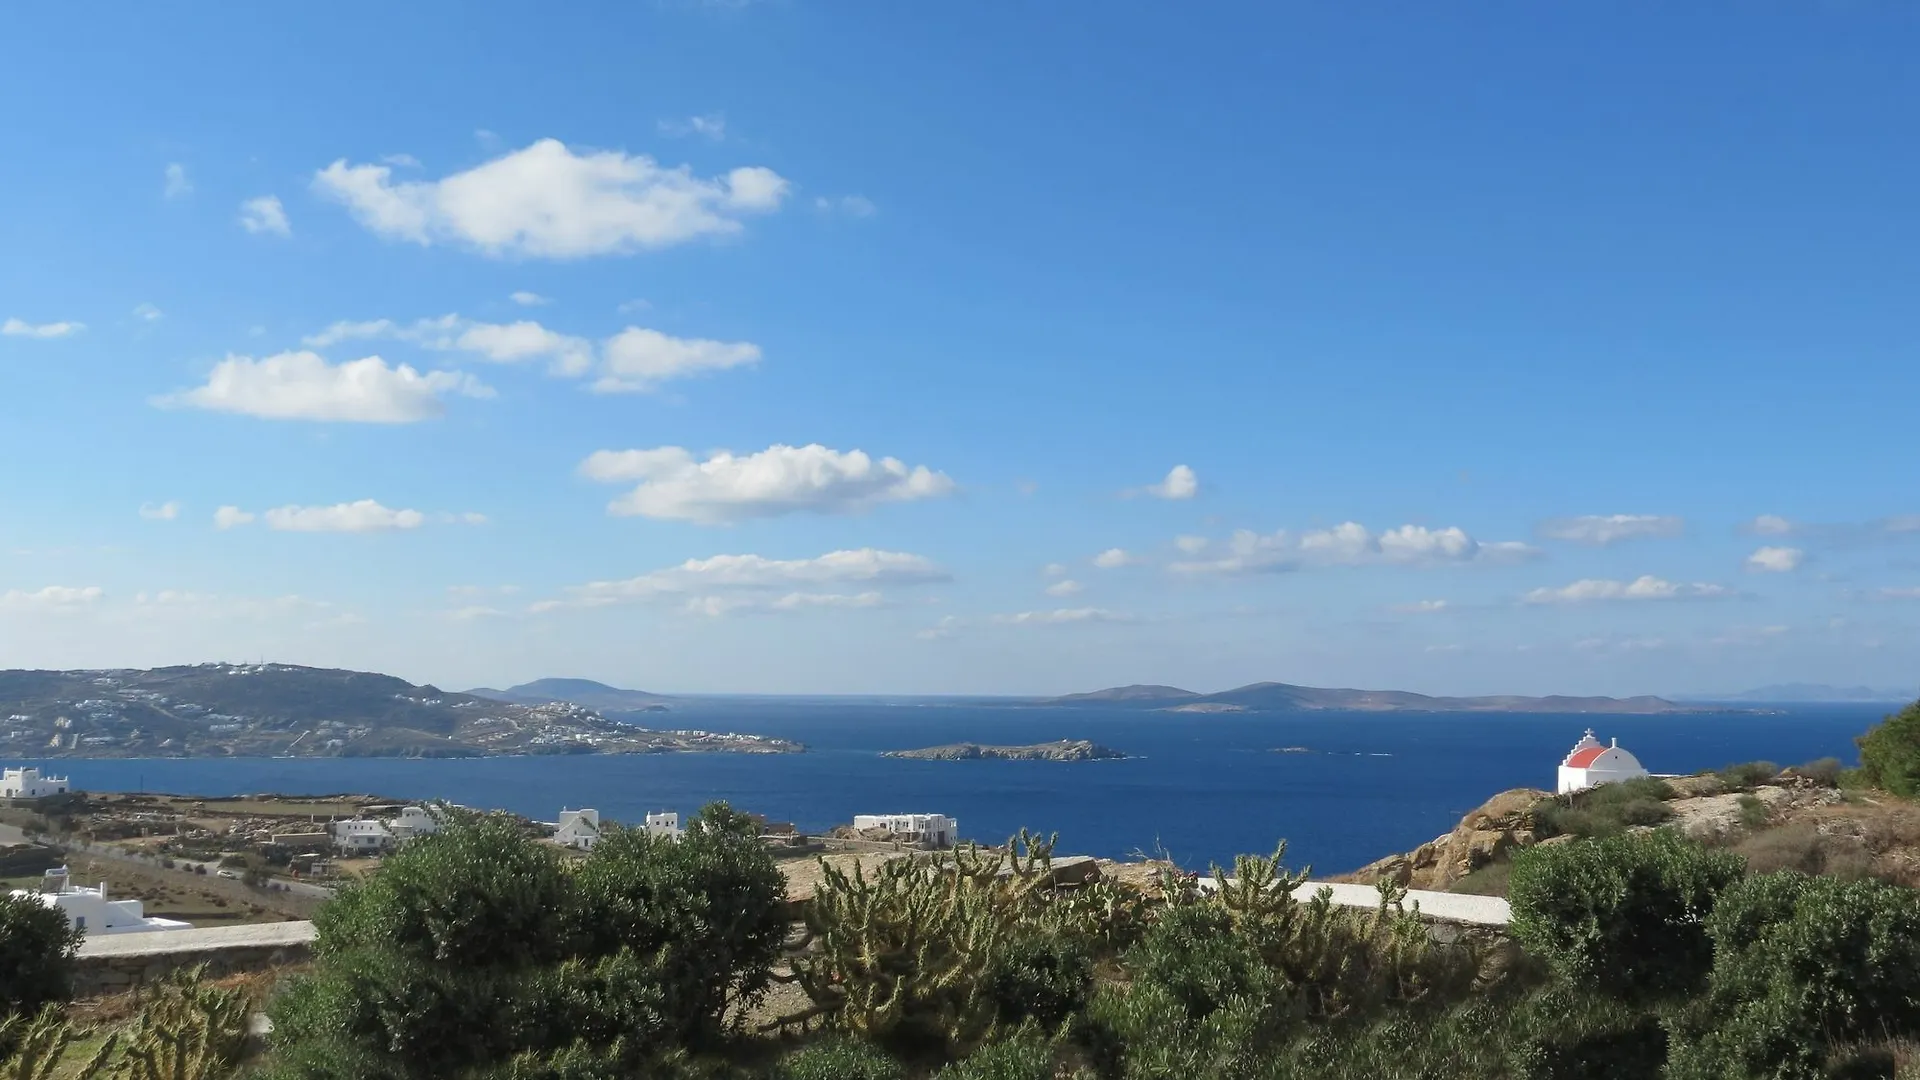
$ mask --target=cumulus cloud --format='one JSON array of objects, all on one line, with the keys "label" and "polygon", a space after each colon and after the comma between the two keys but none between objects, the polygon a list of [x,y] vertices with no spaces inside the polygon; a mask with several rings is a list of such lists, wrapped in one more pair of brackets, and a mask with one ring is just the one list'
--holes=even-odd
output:
[{"label": "cumulus cloud", "polygon": [[10,317],[0,323],[0,335],[50,339],[68,337],[85,329],[85,324],[75,321],[61,321],[38,324],[29,323],[16,317]]},{"label": "cumulus cloud", "polygon": [[363,226],[383,237],[421,244],[452,242],[495,256],[522,256],[564,259],[662,248],[706,237],[738,234],[747,215],[776,211],[789,192],[790,182],[768,168],[746,166],[712,178],[696,177],[688,167],[665,168],[648,156],[609,151],[576,153],[558,140],[544,139],[468,170],[434,181],[394,181],[390,167],[337,160],[314,176],[315,191],[344,205]]},{"label": "cumulus cloud", "polygon": [[1223,544],[1224,551],[1212,558],[1175,562],[1169,568],[1178,573],[1231,575],[1288,572],[1307,566],[1424,565],[1519,562],[1538,556],[1538,550],[1520,541],[1479,542],[1458,527],[1434,528],[1409,524],[1375,533],[1359,523],[1347,522],[1329,528],[1296,533],[1284,529],[1268,535],[1239,529]]},{"label": "cumulus cloud", "polygon": [[256,520],[256,515],[238,507],[229,505],[217,508],[213,518],[216,528],[223,530],[249,524]]},{"label": "cumulus cloud", "polygon": [[1065,564],[1057,562],[1046,564],[1042,571],[1043,575],[1052,578],[1064,577],[1069,571],[1069,568]]},{"label": "cumulus cloud", "polygon": [[[951,580],[945,571],[924,556],[869,548],[833,551],[811,559],[779,560],[753,554],[719,555],[704,559],[689,559],[678,565],[622,580],[592,582],[567,588],[568,600],[539,602],[532,607],[537,611],[570,606],[584,607],[761,592],[782,592],[788,595],[842,595],[818,592],[823,586],[861,586],[861,597],[881,587],[927,584]],[[804,599],[790,601],[787,607],[822,606]]]},{"label": "cumulus cloud", "polygon": [[991,622],[1003,625],[1039,625],[1094,622],[1122,622],[1131,621],[1129,616],[1098,608],[1058,609],[1046,611],[1030,611],[992,616]]},{"label": "cumulus cloud", "polygon": [[1185,500],[1193,498],[1197,493],[1198,487],[1197,476],[1194,470],[1183,463],[1174,466],[1160,482],[1139,489],[1136,493],[1167,500]]},{"label": "cumulus cloud", "polygon": [[1102,551],[1093,557],[1092,564],[1098,569],[1113,569],[1131,565],[1140,561],[1138,557],[1122,548],[1115,547]]},{"label": "cumulus cloud", "polygon": [[1792,533],[1797,527],[1795,523],[1779,515],[1763,514],[1757,516],[1744,526],[1745,531],[1760,535],[1786,535]]},{"label": "cumulus cloud", "polygon": [[104,590],[97,586],[77,587],[47,586],[34,591],[10,590],[0,593],[0,611],[39,612],[70,610],[93,604],[104,596]]},{"label": "cumulus cloud", "polygon": [[1612,515],[1585,515],[1552,519],[1539,523],[1538,532],[1542,538],[1599,546],[1606,546],[1631,539],[1679,536],[1685,528],[1683,519],[1676,516],[1636,514],[1616,514]]},{"label": "cumulus cloud", "polygon": [[645,391],[666,380],[757,363],[761,357],[761,348],[751,343],[675,338],[651,329],[629,327],[604,342],[602,373],[592,388],[598,393]]},{"label": "cumulus cloud", "polygon": [[419,372],[405,363],[390,367],[379,355],[334,365],[312,351],[282,353],[261,359],[233,354],[212,369],[204,386],[156,398],[153,403],[162,408],[194,408],[274,419],[380,423],[409,423],[437,417],[444,411],[443,397],[456,393],[474,397],[491,397],[492,391],[468,375],[449,371]]},{"label": "cumulus cloud", "polygon": [[272,195],[265,195],[243,201],[238,221],[248,233],[258,235],[265,234],[285,237],[291,235],[290,223],[280,199]]},{"label": "cumulus cloud", "polygon": [[431,350],[464,352],[498,363],[545,360],[553,374],[577,377],[598,369],[595,392],[645,391],[664,381],[756,363],[762,350],[752,343],[678,338],[650,329],[629,326],[597,346],[586,338],[553,330],[532,319],[505,324],[486,323],[451,314],[403,324],[390,320],[340,321],[303,340],[305,344],[319,349],[349,339],[389,339],[409,342]]},{"label": "cumulus cloud", "polygon": [[159,504],[142,504],[139,510],[139,515],[142,519],[171,521],[177,519],[180,509],[180,504],[172,501]]},{"label": "cumulus cloud", "polygon": [[1528,604],[1563,604],[1605,601],[1708,599],[1726,598],[1735,595],[1735,591],[1723,585],[1704,583],[1676,583],[1650,575],[1644,575],[1631,581],[1600,579],[1583,579],[1559,588],[1542,587],[1530,591],[1522,598]]},{"label": "cumulus cloud", "polygon": [[1176,548],[1183,553],[1190,555],[1197,554],[1207,548],[1211,542],[1206,537],[1194,535],[1182,535],[1175,538],[1174,543]]},{"label": "cumulus cloud", "polygon": [[827,609],[867,609],[885,606],[885,595],[876,590],[854,594],[840,593],[794,592],[771,598],[731,595],[700,596],[689,599],[681,607],[682,612],[713,617],[737,614],[774,614]]},{"label": "cumulus cloud", "polygon": [[166,199],[180,199],[192,193],[193,187],[184,164],[176,162],[166,164],[163,173],[164,182],[163,195]]},{"label": "cumulus cloud", "polygon": [[723,114],[713,113],[678,119],[666,119],[658,122],[658,129],[663,134],[676,137],[695,135],[716,142],[723,141],[726,133],[726,121]]},{"label": "cumulus cloud", "polygon": [[540,294],[525,290],[521,290],[510,293],[510,299],[515,303],[522,306],[543,306],[551,303],[550,299]]},{"label": "cumulus cloud", "polygon": [[1044,591],[1050,596],[1061,597],[1071,596],[1083,591],[1084,587],[1081,583],[1070,579],[1065,579],[1047,586]]},{"label": "cumulus cloud", "polygon": [[1778,546],[1762,546],[1745,559],[1745,567],[1751,571],[1784,573],[1796,570],[1803,562],[1805,553],[1802,549]]},{"label": "cumulus cloud", "polygon": [[[215,514],[216,525],[223,529],[252,523],[258,518],[274,531],[363,533],[413,530],[429,522],[428,514],[412,509],[390,509],[372,498],[338,504],[309,506],[289,505],[266,510],[259,515],[230,506],[222,507]],[[438,514],[434,519],[444,524],[483,525],[487,519],[481,513]]]},{"label": "cumulus cloud", "polygon": [[861,511],[879,504],[941,497],[951,494],[956,486],[946,475],[923,466],[910,467],[894,457],[875,459],[860,451],[839,452],[817,444],[799,447],[777,444],[763,451],[739,457],[721,450],[702,460],[680,447],[619,451],[598,450],[578,468],[584,477],[601,482],[639,481],[638,486],[608,504],[611,514],[716,524],[802,512],[841,513]]}]

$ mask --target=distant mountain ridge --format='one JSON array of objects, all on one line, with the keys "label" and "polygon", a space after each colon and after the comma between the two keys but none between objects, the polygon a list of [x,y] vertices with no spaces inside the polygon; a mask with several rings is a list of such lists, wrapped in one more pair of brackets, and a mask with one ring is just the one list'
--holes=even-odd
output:
[{"label": "distant mountain ridge", "polygon": [[483,687],[466,692],[471,696],[512,703],[533,705],[559,701],[568,702],[601,712],[662,711],[673,699],[666,696],[643,691],[618,688],[592,680],[576,678],[542,678],[501,690]]},{"label": "distant mountain ridge", "polygon": [[1740,692],[1720,694],[1692,694],[1677,696],[1678,700],[1753,703],[1905,703],[1920,697],[1920,693],[1871,689],[1864,686],[1842,687],[1826,684],[1787,683],[1774,684]]},{"label": "distant mountain ridge", "polygon": [[1541,697],[1506,695],[1467,697],[1434,696],[1404,691],[1317,688],[1274,682],[1261,682],[1218,693],[1204,694],[1169,686],[1135,685],[1045,699],[1042,704],[1066,706],[1106,704],[1199,713],[1212,712],[1372,711],[1377,712],[1499,712],[1653,714],[1694,712],[1703,710],[1651,695],[1624,698],[1553,695]]}]

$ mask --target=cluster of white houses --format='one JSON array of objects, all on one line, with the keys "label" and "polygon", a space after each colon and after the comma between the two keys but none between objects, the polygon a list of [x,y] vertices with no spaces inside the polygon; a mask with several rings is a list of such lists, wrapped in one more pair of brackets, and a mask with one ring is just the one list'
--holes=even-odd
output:
[{"label": "cluster of white houses", "polygon": [[35,768],[6,768],[0,775],[0,798],[19,799],[35,799],[68,793],[70,789],[69,777],[44,776]]}]

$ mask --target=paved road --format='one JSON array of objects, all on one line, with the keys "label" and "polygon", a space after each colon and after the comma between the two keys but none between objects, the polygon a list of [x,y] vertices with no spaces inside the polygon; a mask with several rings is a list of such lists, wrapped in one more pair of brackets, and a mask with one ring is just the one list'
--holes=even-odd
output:
[{"label": "paved road", "polygon": [[[1410,910],[1417,901],[1422,916],[1444,921],[1489,926],[1507,926],[1510,920],[1510,905],[1505,898],[1409,889],[1402,903]],[[1341,883],[1310,882],[1295,889],[1294,896],[1300,902],[1310,902],[1322,889],[1330,890],[1333,904],[1346,907],[1373,908],[1378,907],[1379,893],[1375,886]],[[1211,878],[1201,877],[1197,883],[1203,891],[1210,891],[1216,886]]]}]

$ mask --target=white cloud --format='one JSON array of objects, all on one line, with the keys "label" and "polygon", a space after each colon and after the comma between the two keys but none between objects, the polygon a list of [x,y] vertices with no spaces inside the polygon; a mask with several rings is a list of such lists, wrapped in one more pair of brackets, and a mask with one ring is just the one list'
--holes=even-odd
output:
[{"label": "white cloud", "polygon": [[144,519],[151,520],[164,520],[169,521],[177,519],[180,509],[180,504],[173,501],[157,504],[143,504],[139,509],[139,516]]},{"label": "white cloud", "polygon": [[800,611],[834,609],[869,609],[884,606],[886,602],[883,594],[876,590],[852,594],[842,593],[793,592],[774,598],[766,598],[734,595],[692,597],[680,607],[684,613],[716,617],[740,613],[761,614],[791,613]]},{"label": "white cloud", "polygon": [[1175,538],[1175,547],[1183,553],[1191,555],[1196,554],[1206,549],[1210,542],[1206,537],[1194,535],[1183,535]]},{"label": "white cloud", "polygon": [[615,307],[618,312],[624,314],[650,310],[652,306],[651,302],[643,298],[635,298],[623,302]]},{"label": "white cloud", "polygon": [[877,211],[876,205],[865,196],[855,194],[840,196],[819,196],[814,199],[813,206],[817,212],[825,214],[834,214],[857,218],[872,217]]},{"label": "white cloud", "polygon": [[422,167],[422,163],[415,157],[409,154],[400,153],[396,154],[383,155],[381,160],[386,163],[397,167],[416,168]]},{"label": "white cloud", "polygon": [[1057,609],[1049,611],[1031,611],[991,616],[994,623],[1005,625],[1036,625],[1093,622],[1124,622],[1131,621],[1129,616],[1097,608],[1078,608],[1074,609]]},{"label": "white cloud", "polygon": [[1042,571],[1044,576],[1052,578],[1062,577],[1068,573],[1068,568],[1064,563],[1055,562],[1047,564]]},{"label": "white cloud", "polygon": [[10,590],[0,594],[0,611],[40,612],[69,610],[93,604],[104,596],[104,592],[99,586],[77,587],[47,586],[35,591]]},{"label": "white cloud", "polygon": [[1093,557],[1092,564],[1098,569],[1113,569],[1134,564],[1140,561],[1138,557],[1121,548],[1116,547],[1104,550]]},{"label": "white cloud", "polygon": [[540,294],[524,290],[519,290],[510,294],[510,299],[515,303],[522,306],[542,306],[552,303],[551,299]]},{"label": "white cloud", "polygon": [[1887,599],[1920,599],[1920,587],[1884,587],[1878,590],[1878,595]]},{"label": "white cloud", "polygon": [[1599,601],[1709,599],[1727,598],[1735,595],[1735,591],[1722,585],[1703,583],[1676,583],[1650,575],[1644,575],[1630,582],[1604,579],[1584,579],[1560,588],[1538,587],[1524,595],[1524,602],[1531,604],[1577,603]]},{"label": "white cloud", "polygon": [[1795,523],[1779,515],[1763,514],[1756,517],[1745,526],[1746,531],[1761,535],[1786,535],[1792,533],[1797,527]]},{"label": "white cloud", "polygon": [[1139,493],[1166,500],[1184,500],[1194,498],[1198,489],[1197,474],[1186,464],[1178,464],[1158,483],[1139,489]]},{"label": "white cloud", "polygon": [[[777,560],[751,554],[714,556],[706,559],[690,559],[678,565],[624,580],[592,582],[567,588],[570,600],[539,602],[532,607],[537,611],[569,606],[588,607],[686,597],[706,597],[724,593],[790,590],[798,588],[843,585],[886,586],[936,583],[949,580],[949,576],[929,559],[918,555],[867,548],[831,552],[811,559]],[[806,606],[810,601],[792,600],[788,607]]]},{"label": "white cloud", "polygon": [[1775,546],[1762,546],[1745,559],[1745,567],[1751,571],[1784,573],[1793,571],[1801,565],[1804,559],[1804,551],[1798,548]]},{"label": "white cloud", "polygon": [[1084,586],[1078,582],[1070,579],[1065,579],[1048,586],[1044,590],[1049,596],[1062,597],[1072,596],[1084,590]]},{"label": "white cloud", "polygon": [[610,151],[575,153],[556,139],[544,139],[468,170],[436,181],[394,182],[390,167],[337,161],[315,175],[316,192],[345,204],[363,226],[384,237],[417,243],[456,242],[490,255],[568,258],[627,253],[742,232],[745,215],[775,211],[791,189],[789,182],[768,168],[746,166],[712,178],[695,177],[688,167],[664,168],[647,156]]},{"label": "white cloud", "polygon": [[60,338],[70,336],[85,329],[85,324],[73,321],[63,321],[40,324],[32,324],[15,317],[10,317],[0,324],[0,335],[29,337],[43,339]]},{"label": "white cloud", "polygon": [[676,137],[691,135],[697,135],[715,142],[723,141],[726,133],[726,121],[724,115],[716,113],[688,117],[684,119],[667,119],[658,122],[658,129],[663,134]]},{"label": "white cloud", "polygon": [[935,626],[918,631],[915,635],[917,639],[930,641],[951,638],[955,629],[961,625],[961,620],[952,615],[946,615]]},{"label": "white cloud", "polygon": [[1174,562],[1169,568],[1178,573],[1231,575],[1286,572],[1310,565],[1347,566],[1380,564],[1403,565],[1435,565],[1479,562],[1502,563],[1527,560],[1540,554],[1533,546],[1515,541],[1480,543],[1456,526],[1437,529],[1409,524],[1375,533],[1356,522],[1346,522],[1330,528],[1295,534],[1284,529],[1268,535],[1239,529],[1225,543],[1226,553],[1211,559]]},{"label": "white cloud", "polygon": [[817,444],[799,447],[778,444],[744,457],[720,450],[701,462],[681,447],[620,451],[598,451],[582,462],[579,472],[588,479],[604,482],[640,481],[636,488],[608,504],[611,514],[716,524],[799,512],[842,513],[859,511],[883,503],[942,497],[956,490],[951,478],[922,466],[910,467],[894,457],[875,460],[859,450],[842,453]]},{"label": "white cloud", "polygon": [[450,343],[437,345],[476,354],[494,362],[511,363],[534,359],[548,359],[556,373],[570,375],[582,374],[591,368],[593,360],[592,344],[583,339],[549,330],[536,322],[523,320],[510,324],[469,323]]},{"label": "white cloud", "polygon": [[179,199],[191,194],[194,189],[183,163],[174,162],[166,165],[163,171],[164,182],[163,195],[165,199]]},{"label": "white cloud", "polygon": [[1449,606],[1448,600],[1428,599],[1394,606],[1391,610],[1397,613],[1410,614],[1436,613],[1447,610]]},{"label": "white cloud", "polygon": [[762,355],[759,347],[751,343],[675,338],[650,329],[629,327],[606,341],[603,350],[603,373],[592,388],[597,392],[644,391],[665,380],[757,363]]},{"label": "white cloud", "polygon": [[276,419],[382,423],[408,423],[437,417],[444,411],[442,397],[453,392],[474,397],[492,397],[492,391],[468,375],[443,370],[422,374],[404,363],[391,367],[378,355],[334,365],[312,351],[282,353],[261,359],[234,355],[215,365],[203,386],[157,398],[153,403],[164,408],[194,408]]},{"label": "white cloud", "polygon": [[292,505],[266,510],[263,516],[269,528],[278,531],[309,532],[378,532],[415,529],[425,523],[425,515],[413,509],[390,509],[371,499],[364,499],[355,502],[324,506],[305,507]]},{"label": "white cloud", "polygon": [[290,223],[283,206],[277,196],[265,195],[246,200],[242,203],[239,221],[249,234],[267,234],[285,237],[291,235]]},{"label": "white cloud", "polygon": [[132,314],[141,320],[150,322],[160,320],[164,314],[156,305],[149,303],[142,303],[135,306],[132,310]]},{"label": "white cloud", "polygon": [[1598,546],[1605,546],[1631,539],[1679,536],[1684,529],[1684,520],[1676,516],[1633,514],[1585,515],[1546,520],[1539,525],[1538,532],[1543,538]]},{"label": "white cloud", "polygon": [[216,509],[213,518],[216,528],[223,530],[249,524],[256,520],[256,515],[234,506],[222,506]]}]

